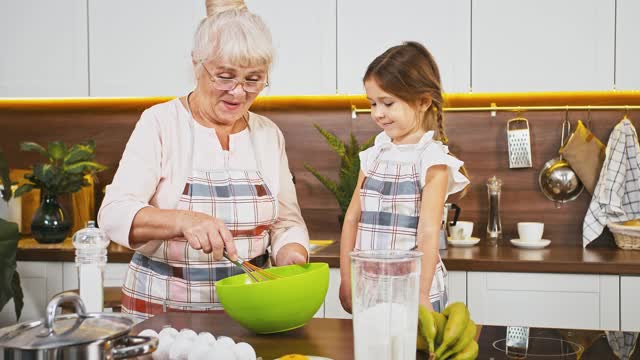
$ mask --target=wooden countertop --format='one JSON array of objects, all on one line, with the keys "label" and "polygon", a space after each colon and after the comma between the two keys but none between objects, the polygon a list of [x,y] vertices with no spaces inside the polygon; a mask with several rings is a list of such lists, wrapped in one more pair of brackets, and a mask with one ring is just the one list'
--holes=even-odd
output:
[{"label": "wooden countertop", "polygon": [[[491,247],[481,246],[476,246],[469,248],[451,248],[441,251],[441,255],[448,270],[476,271],[525,272],[566,273],[601,274],[640,275],[640,251],[603,248],[595,249],[585,249],[581,247],[557,246],[552,245],[547,248],[538,250],[526,250],[508,246]],[[74,262],[75,252],[70,238],[59,244],[46,245],[37,243],[34,239],[24,238],[19,241],[18,245],[17,260],[22,261],[59,261]],[[339,267],[339,243],[335,243],[310,255],[312,262],[326,262],[332,267]],[[112,242],[108,250],[108,261],[112,263],[126,263],[130,261],[133,251]]]},{"label": "wooden countertop", "polygon": [[[221,311],[209,313],[182,313],[175,312],[163,313],[137,324],[131,332],[136,334],[145,329],[159,331],[165,326],[171,326],[179,330],[186,328],[199,332],[205,331],[210,332],[215,336],[229,336],[237,342],[247,342],[253,346],[258,356],[265,360],[271,360],[284,355],[296,353],[305,355],[322,356],[335,360],[353,360],[353,333],[352,321],[347,319],[312,319],[303,327],[283,333],[267,335],[256,335],[242,327]],[[611,350],[602,331],[540,329],[532,328],[529,336],[536,338],[550,338],[568,340],[580,344],[585,348],[581,358],[585,360],[603,360],[616,359]],[[479,326],[478,342],[480,350],[478,359],[507,359],[504,353],[494,348],[493,344],[496,340],[505,339],[506,328],[495,326]],[[557,343],[542,345],[530,343],[530,351],[539,351],[548,350],[552,346],[557,347]],[[427,359],[426,354],[417,351],[416,359]],[[640,358],[640,350],[637,350],[630,359]]]}]

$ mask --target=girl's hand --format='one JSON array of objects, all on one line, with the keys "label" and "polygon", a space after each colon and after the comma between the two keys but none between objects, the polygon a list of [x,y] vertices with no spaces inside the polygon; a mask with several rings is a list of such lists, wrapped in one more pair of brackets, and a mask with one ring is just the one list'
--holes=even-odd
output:
[{"label": "girl's hand", "polygon": [[222,220],[213,217],[203,213],[186,211],[180,213],[177,219],[178,228],[182,235],[193,249],[200,250],[207,254],[211,253],[214,260],[221,260],[223,257],[223,250],[226,250],[229,257],[233,260],[237,260],[237,252],[232,235]]},{"label": "girl's hand", "polygon": [[350,281],[348,281],[342,280],[340,285],[339,296],[343,308],[346,312],[351,313],[352,311],[352,307],[351,286]]},{"label": "girl's hand", "polygon": [[296,264],[304,264],[307,262],[308,254],[306,250],[302,245],[295,243],[289,243],[281,248],[278,252],[276,259],[276,266],[282,266]]},{"label": "girl's hand", "polygon": [[421,305],[429,311],[431,312],[434,311],[433,307],[430,301],[426,301],[428,302],[420,302]]}]

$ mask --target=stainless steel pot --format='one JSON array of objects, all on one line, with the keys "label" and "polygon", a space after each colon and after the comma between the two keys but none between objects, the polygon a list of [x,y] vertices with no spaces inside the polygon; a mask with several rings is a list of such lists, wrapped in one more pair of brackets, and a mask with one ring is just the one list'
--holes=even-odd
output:
[{"label": "stainless steel pot", "polygon": [[[584,187],[580,180],[567,161],[563,159],[561,152],[559,157],[546,162],[539,174],[538,180],[539,186],[543,194],[549,199],[555,202],[557,207],[560,207],[563,203],[574,200],[582,193]],[[568,120],[568,115],[565,115],[565,119],[562,126],[561,147],[564,146],[565,138],[565,127],[568,136],[570,132],[570,124]]]},{"label": "stainless steel pot", "polygon": [[[4,359],[52,359],[121,359],[149,354],[157,348],[158,339],[153,337],[129,336],[129,332],[134,324],[133,320],[125,315],[116,313],[95,313],[87,314],[84,305],[77,294],[71,293],[63,293],[53,298],[47,305],[46,316],[44,320],[26,322],[0,329],[0,348]],[[57,310],[61,304],[68,302],[75,306],[76,314],[55,316]]]}]

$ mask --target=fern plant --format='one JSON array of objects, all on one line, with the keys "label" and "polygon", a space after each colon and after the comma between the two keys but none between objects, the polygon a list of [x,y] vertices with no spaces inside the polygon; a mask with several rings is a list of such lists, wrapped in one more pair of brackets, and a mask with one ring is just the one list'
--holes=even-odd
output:
[{"label": "fern plant", "polygon": [[370,137],[364,144],[359,144],[352,132],[348,143],[344,142],[334,134],[322,128],[316,124],[312,125],[319,131],[333,151],[335,151],[340,157],[340,168],[338,176],[338,181],[333,180],[321,174],[308,163],[304,163],[304,167],[314,175],[327,189],[333,193],[341,209],[341,213],[339,220],[341,225],[354,192],[357,182],[360,170],[360,165],[359,152],[363,151],[371,146],[375,140],[375,136]]}]

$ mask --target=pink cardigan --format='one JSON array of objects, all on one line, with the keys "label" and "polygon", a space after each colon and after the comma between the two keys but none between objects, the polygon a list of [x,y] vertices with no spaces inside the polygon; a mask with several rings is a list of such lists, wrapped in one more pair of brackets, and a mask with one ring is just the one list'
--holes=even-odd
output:
[{"label": "pink cardigan", "polygon": [[[192,135],[191,116],[178,99],[158,104],[144,111],[127,144],[112,183],[107,186],[105,196],[98,214],[98,224],[114,242],[148,255],[154,252],[162,241],[152,241],[136,248],[132,247],[129,242],[129,234],[133,220],[137,212],[144,207],[151,206],[163,209],[176,209],[186,180],[191,171]],[[278,198],[279,218],[271,229],[271,252],[274,259],[281,248],[288,243],[299,243],[309,251],[309,239],[308,232],[300,211],[291,174],[289,170],[284,138],[278,127],[265,117],[250,112],[248,124],[260,170],[272,192]]]}]

